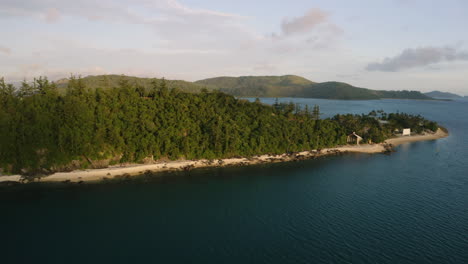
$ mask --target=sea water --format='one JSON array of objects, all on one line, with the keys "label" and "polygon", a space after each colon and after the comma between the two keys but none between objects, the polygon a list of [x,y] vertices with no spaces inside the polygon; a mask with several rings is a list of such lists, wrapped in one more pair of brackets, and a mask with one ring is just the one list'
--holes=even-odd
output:
[{"label": "sea water", "polygon": [[[418,101],[406,100],[338,101],[313,99],[283,98],[283,102],[293,101],[302,105],[319,105],[324,118],[340,113],[367,113],[372,110],[418,114],[436,121],[450,130],[450,137],[435,141],[419,142],[401,145],[392,155],[376,154],[353,154],[296,162],[238,167],[206,169],[141,176],[131,180],[79,186],[34,185],[0,189],[0,263],[468,263],[468,101]],[[275,99],[260,99],[265,103],[273,104]]]}]

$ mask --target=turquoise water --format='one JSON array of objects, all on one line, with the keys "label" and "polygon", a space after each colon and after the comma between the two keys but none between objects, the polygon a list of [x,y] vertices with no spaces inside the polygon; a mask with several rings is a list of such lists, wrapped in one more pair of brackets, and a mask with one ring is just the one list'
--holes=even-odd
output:
[{"label": "turquoise water", "polygon": [[[336,101],[309,99],[281,99],[286,101],[293,100],[301,104],[320,105],[325,117],[338,113],[363,113],[375,109],[421,114],[442,124],[450,130],[452,136],[436,141],[420,142],[399,146],[397,152],[390,155],[352,154],[298,162],[254,166],[195,170],[190,172],[166,173],[158,177],[146,176],[129,181],[81,186],[29,186],[25,188],[0,189],[1,263],[468,263],[468,101],[435,102],[396,100],[366,101]],[[273,103],[275,99],[262,99],[267,103]]]}]

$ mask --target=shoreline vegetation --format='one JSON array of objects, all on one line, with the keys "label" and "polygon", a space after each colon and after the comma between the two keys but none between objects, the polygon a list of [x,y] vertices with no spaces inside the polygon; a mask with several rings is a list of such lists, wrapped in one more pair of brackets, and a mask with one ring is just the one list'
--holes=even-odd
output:
[{"label": "shoreline vegetation", "polygon": [[[409,136],[403,136],[391,138],[382,143],[338,146],[333,148],[327,148],[319,150],[304,151],[290,154],[272,155],[262,155],[249,158],[233,158],[209,160],[186,160],[170,161],[166,162],[160,161],[150,164],[133,164],[122,166],[111,166],[107,168],[83,170],[77,170],[69,172],[58,172],[48,176],[33,178],[29,182],[53,182],[76,183],[103,181],[109,179],[115,179],[141,175],[147,173],[155,173],[171,171],[186,171],[199,168],[206,168],[234,166],[243,166],[270,163],[287,162],[301,160],[311,159],[325,156],[352,153],[376,154],[392,152],[394,147],[407,143],[434,140],[447,137],[449,133],[444,129],[439,128],[435,133],[428,133]],[[28,182],[27,178],[20,175],[12,175],[10,176],[0,176],[0,183],[11,182]]]},{"label": "shoreline vegetation", "polygon": [[[347,152],[377,153],[391,150],[391,146],[408,139],[390,139],[410,129],[412,133],[426,136],[412,137],[411,141],[437,138],[438,124],[421,116],[402,113],[386,113],[382,110],[372,111],[367,114],[340,114],[324,119],[318,105],[313,106],[276,102],[272,105],[264,104],[257,98],[253,103],[222,92],[204,90],[194,93],[187,92],[177,86],[170,88],[166,80],[153,80],[150,87],[144,87],[123,78],[115,86],[105,82],[88,87],[82,78],[71,77],[68,81],[65,90],[60,91],[55,83],[41,77],[29,83],[24,81],[18,89],[0,79],[0,175],[13,175],[8,180],[31,181],[38,179],[49,181],[79,181],[92,180],[144,173],[146,171],[157,171],[174,169],[185,170],[202,167],[253,164],[297,160]],[[359,142],[364,145],[358,146],[348,146]]]}]

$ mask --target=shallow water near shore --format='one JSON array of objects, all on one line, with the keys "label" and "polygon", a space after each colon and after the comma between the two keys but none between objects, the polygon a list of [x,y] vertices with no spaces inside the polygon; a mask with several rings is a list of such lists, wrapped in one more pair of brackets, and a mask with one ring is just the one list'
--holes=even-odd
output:
[{"label": "shallow water near shore", "polygon": [[[450,137],[435,141],[417,142],[399,146],[396,153],[389,155],[350,154],[304,161],[239,167],[207,169],[142,176],[126,181],[112,181],[104,184],[68,185],[34,185],[0,189],[0,223],[3,229],[0,244],[2,263],[241,263],[465,263],[468,259],[468,121],[468,101],[442,102],[399,100],[357,101],[341,101],[284,98],[279,101],[293,101],[312,106],[317,103],[326,117],[339,113],[366,113],[372,110],[398,111],[419,114],[436,121],[450,130]],[[273,104],[274,98],[261,100]]]}]

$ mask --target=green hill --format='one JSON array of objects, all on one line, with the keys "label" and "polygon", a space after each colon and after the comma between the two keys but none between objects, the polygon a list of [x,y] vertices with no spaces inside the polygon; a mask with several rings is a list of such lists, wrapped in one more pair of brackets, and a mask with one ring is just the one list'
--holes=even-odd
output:
[{"label": "green hill", "polygon": [[318,83],[310,86],[304,89],[300,97],[313,98],[329,99],[350,100],[371,100],[382,99],[377,92],[369,89],[355,87],[346,83],[336,82],[325,82],[323,83]]},{"label": "green hill", "polygon": [[305,87],[314,83],[311,81],[299,76],[291,75],[287,75],[283,76],[253,76],[231,77],[219,77],[196,81],[195,84],[207,86],[209,88],[214,89],[218,89],[223,92],[237,96],[246,97],[250,96],[259,97],[291,97],[302,92]]},{"label": "green hill", "polygon": [[298,97],[345,100],[372,100],[388,98],[393,99],[410,99],[431,100],[434,99],[417,91],[386,91],[374,90],[356,87],[346,83],[338,82],[333,82],[315,83],[302,77],[293,75],[288,75],[284,76],[255,76],[233,77],[221,77],[201,80],[194,83],[204,85],[213,89],[216,88],[223,92],[237,96],[244,97]]},{"label": "green hill", "polygon": [[404,99],[425,100],[437,100],[424,94],[418,91],[410,91],[406,90],[398,91],[379,91],[377,90],[375,91],[381,99]]},{"label": "green hill", "polygon": [[[120,82],[124,80],[128,81],[131,85],[143,87],[146,91],[150,89],[154,80],[161,82],[161,79],[151,78],[144,78],[121,75],[99,75],[95,76],[88,76],[81,79],[84,83],[86,87],[93,89],[100,87],[104,89],[109,88],[113,88],[118,87]],[[185,92],[200,92],[204,87],[200,85],[190,82],[179,80],[166,80],[167,87],[170,89],[175,88]],[[55,82],[59,90],[64,89],[68,86],[69,79],[62,79]]]},{"label": "green hill", "polygon": [[[253,76],[231,77],[218,77],[192,82],[177,80],[166,80],[167,87],[170,89],[176,88],[181,91],[195,93],[199,92],[205,88],[208,90],[218,90],[225,93],[240,97],[296,97],[347,100],[374,100],[387,98],[396,99],[410,99],[431,100],[434,99],[417,91],[388,91],[374,90],[356,87],[346,83],[338,82],[330,82],[316,83],[302,77],[293,75],[287,75],[283,76]],[[118,87],[123,80],[136,87],[143,87],[147,92],[152,86],[152,82],[156,81],[160,83],[162,79],[136,77],[120,75],[99,75],[97,76],[89,76],[82,78],[84,85],[93,90],[98,87],[103,89]],[[62,79],[55,82],[60,90],[64,90],[68,86],[69,79]]]}]

